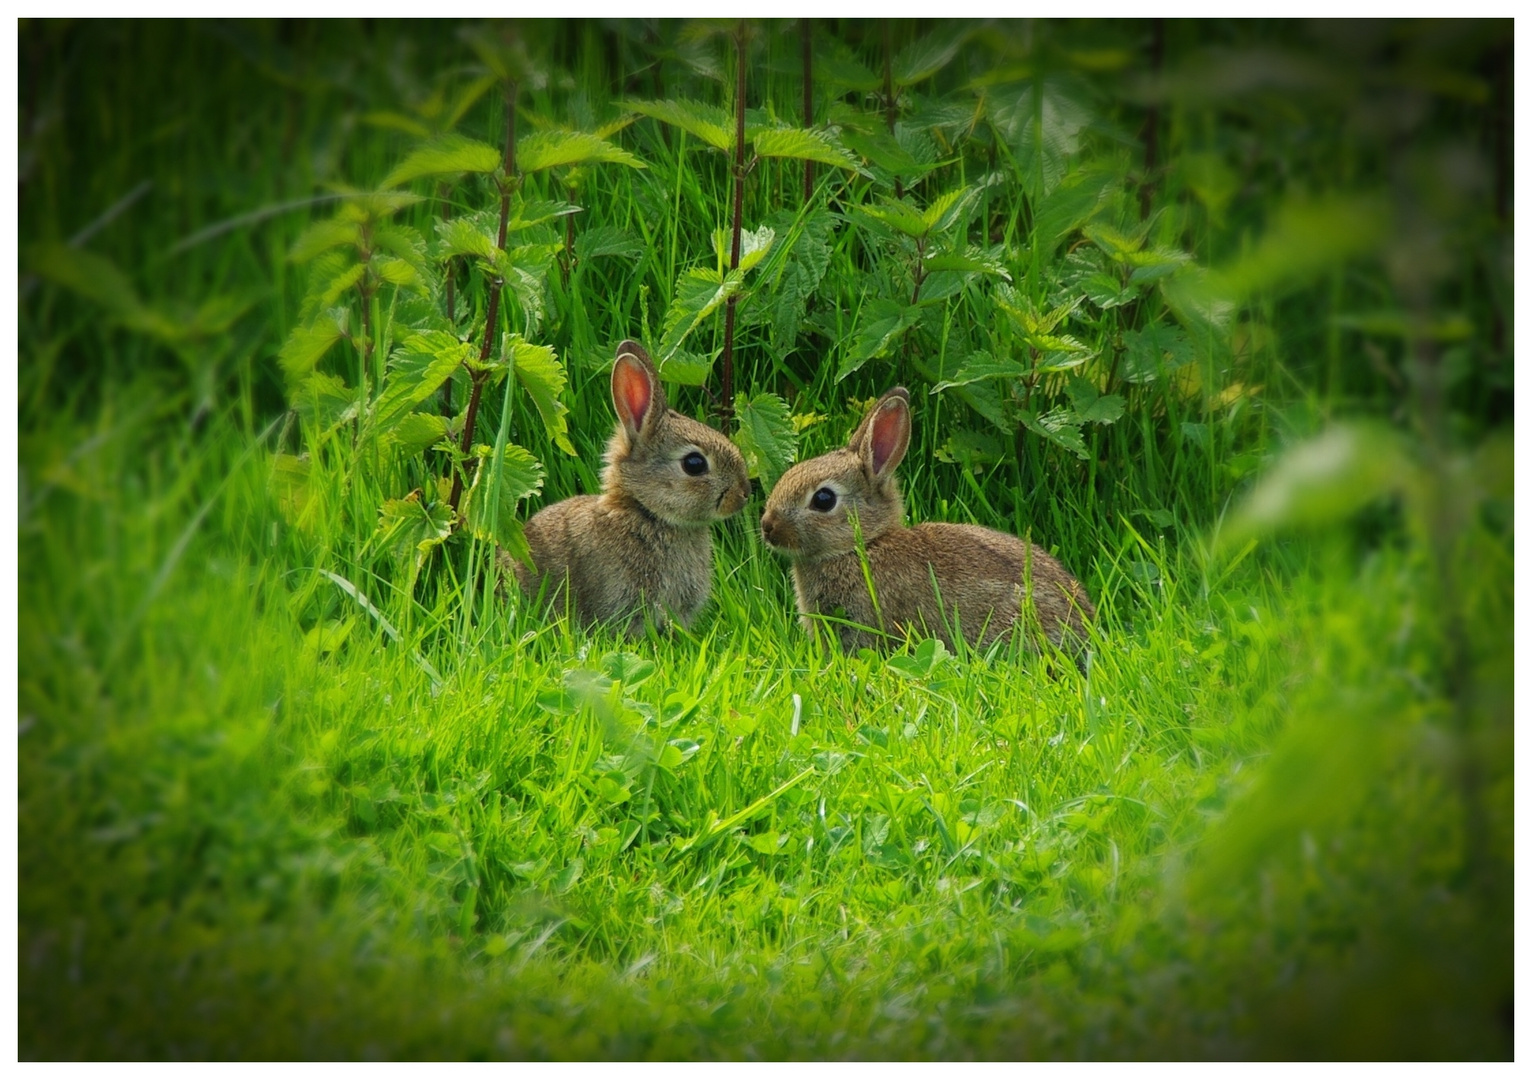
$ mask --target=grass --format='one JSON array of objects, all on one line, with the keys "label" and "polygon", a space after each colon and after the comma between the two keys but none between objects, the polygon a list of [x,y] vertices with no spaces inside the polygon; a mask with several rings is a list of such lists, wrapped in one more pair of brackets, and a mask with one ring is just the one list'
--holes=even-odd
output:
[{"label": "grass", "polygon": [[[69,122],[24,126],[23,244],[72,236],[147,175],[170,194],[104,223],[95,235],[151,304],[241,295],[253,314],[195,348],[167,348],[45,280],[22,299],[18,802],[20,1053],[25,1058],[758,1058],[1509,1057],[1511,1050],[1511,534],[1503,500],[1475,504],[1451,540],[1473,692],[1456,697],[1435,565],[1398,500],[1254,547],[1219,549],[1210,540],[1249,472],[1329,415],[1385,411],[1388,390],[1313,352],[1302,289],[1252,303],[1242,342],[1202,358],[1215,382],[1130,388],[1124,419],[1092,428],[1088,462],[1036,442],[977,468],[939,458],[955,427],[980,423],[958,398],[923,393],[905,473],[911,516],[1027,530],[1081,575],[1102,613],[1088,672],[1013,648],[951,656],[919,642],[891,657],[826,652],[797,626],[786,567],[759,542],[760,497],[716,530],[715,596],[692,632],[630,641],[571,629],[485,586],[490,546],[459,535],[431,558],[415,590],[370,539],[380,503],[431,479],[434,461],[370,462],[288,420],[275,352],[297,319],[303,284],[285,258],[303,220],[281,213],[167,255],[175,243],[252,209],[310,195],[317,180],[383,175],[404,141],[356,123],[361,106],[396,101],[412,74],[462,62],[453,38],[375,26],[26,26],[23,73]],[[486,394],[486,431],[500,420],[548,466],[543,500],[595,488],[595,460],[611,422],[601,351],[624,332],[656,340],[677,274],[704,259],[729,197],[723,161],[646,122],[627,133],[648,171],[591,170],[579,228],[619,227],[644,240],[637,258],[590,259],[550,286],[548,334],[568,368],[574,459],[547,445],[525,399]],[[893,358],[837,383],[821,334],[786,356],[746,317],[736,380],[827,418],[803,429],[800,457],[832,446],[885,381],[920,376]],[[689,67],[640,63],[656,42],[580,23],[547,46],[598,102],[615,67],[669,84],[625,89],[628,96],[707,91]],[[853,311],[859,281],[890,270],[849,227],[836,234],[826,312]],[[1241,230],[1194,207],[1173,230],[1203,258],[1226,258]],[[931,329],[939,366],[985,310],[964,293]],[[755,222],[799,182],[792,166],[769,163],[746,207]],[[1338,305],[1377,286],[1376,271],[1342,265],[1312,288]],[[1459,384],[1458,414],[1493,430],[1493,378]],[[1191,115],[1168,122],[1167,153],[1228,133]],[[528,113],[563,117],[577,94],[556,87],[527,94]],[[129,45],[128,55],[196,57],[130,71],[101,58]],[[294,486],[278,452],[310,451],[308,482]],[[793,80],[778,71],[760,93],[791,103]],[[486,100],[469,122],[495,131],[498,105]],[[678,407],[705,415],[705,393],[682,388]],[[764,71],[793,43],[769,34]],[[168,93],[189,76],[204,93]]]}]

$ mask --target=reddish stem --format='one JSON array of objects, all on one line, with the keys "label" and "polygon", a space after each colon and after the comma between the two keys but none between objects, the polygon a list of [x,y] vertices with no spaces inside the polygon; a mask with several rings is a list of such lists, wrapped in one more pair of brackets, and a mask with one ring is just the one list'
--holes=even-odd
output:
[{"label": "reddish stem", "polygon": [[[802,35],[803,95],[804,126],[810,129],[813,125],[812,56],[812,19],[804,18],[801,25]],[[804,189],[803,199],[806,204],[812,199],[814,175],[814,161],[804,160]]]},{"label": "reddish stem", "polygon": [[[501,200],[497,247],[503,253],[508,226],[509,207],[515,167],[514,158],[517,83],[510,83],[506,92],[507,126],[504,161],[504,178],[501,183]],[[472,373],[471,391],[460,448],[463,460],[467,460],[472,448],[476,421],[484,384],[487,380],[487,371],[479,370]],[[505,280],[498,275],[492,280],[483,339],[479,356],[481,365],[487,362],[492,350],[498,320],[500,299]],[[455,515],[459,509],[463,483],[462,461],[454,470],[453,485],[449,501]]]}]

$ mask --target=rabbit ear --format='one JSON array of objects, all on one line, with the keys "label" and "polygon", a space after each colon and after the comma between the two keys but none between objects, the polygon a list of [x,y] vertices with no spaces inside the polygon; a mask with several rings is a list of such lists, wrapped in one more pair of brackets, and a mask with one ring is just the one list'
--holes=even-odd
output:
[{"label": "rabbit ear", "polygon": [[630,439],[638,439],[643,433],[652,429],[658,417],[666,408],[665,395],[647,355],[634,341],[624,341],[619,347],[611,378],[611,390],[615,410]]},{"label": "rabbit ear", "polygon": [[857,449],[870,475],[877,481],[891,474],[905,456],[911,436],[911,428],[908,392],[900,386],[882,396],[869,413],[858,430],[862,437]]},{"label": "rabbit ear", "polygon": [[848,439],[847,447],[854,452],[860,453],[861,447],[872,419],[877,415],[886,401],[895,396],[902,397],[907,404],[909,400],[908,391],[902,387],[895,387],[885,393],[869,408],[863,418]]}]

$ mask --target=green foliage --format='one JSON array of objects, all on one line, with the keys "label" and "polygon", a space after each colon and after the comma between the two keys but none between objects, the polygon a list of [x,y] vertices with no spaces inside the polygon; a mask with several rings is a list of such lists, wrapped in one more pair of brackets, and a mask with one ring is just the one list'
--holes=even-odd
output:
[{"label": "green foliage", "polygon": [[543,422],[548,438],[565,453],[573,456],[575,451],[568,438],[567,405],[561,400],[566,388],[565,372],[551,347],[534,345],[519,339],[513,339],[503,349],[518,383],[526,390]]},{"label": "green foliage", "polygon": [[777,395],[767,392],[747,399],[743,394],[736,399],[735,410],[738,426],[733,438],[746,460],[751,478],[759,478],[767,492],[796,457],[796,435],[788,404]]},{"label": "green foliage", "polygon": [[470,529],[476,537],[498,544],[518,559],[529,560],[530,556],[517,516],[520,502],[541,490],[544,474],[541,463],[528,451],[511,443],[497,456],[488,448],[484,448],[463,505],[463,513]]},{"label": "green foliage", "polygon": [[553,168],[598,163],[614,163],[640,169],[646,167],[638,158],[594,134],[577,131],[547,131],[536,133],[520,141],[517,146],[517,168],[525,174]]},{"label": "green foliage", "polygon": [[446,134],[413,150],[403,161],[390,172],[380,186],[385,189],[394,187],[422,177],[471,173],[491,173],[501,166],[501,153],[494,146],[456,134]]},{"label": "green foliage", "polygon": [[728,153],[734,150],[734,124],[727,112],[721,108],[690,100],[679,99],[664,101],[629,100],[623,103],[624,107],[682,129],[714,149]]}]

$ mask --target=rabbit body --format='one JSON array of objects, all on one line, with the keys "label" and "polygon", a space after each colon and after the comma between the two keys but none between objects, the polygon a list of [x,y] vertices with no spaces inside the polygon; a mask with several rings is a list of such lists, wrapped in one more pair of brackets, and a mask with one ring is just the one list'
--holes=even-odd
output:
[{"label": "rabbit body", "polygon": [[[1011,630],[1023,607],[1028,579],[1040,627],[1053,644],[1067,646],[1085,639],[1084,620],[1094,616],[1094,609],[1080,586],[1051,554],[1012,535],[968,524],[929,523],[892,529],[865,545],[867,563],[879,603],[875,608],[866,585],[860,557],[856,552],[793,564],[793,580],[799,610],[807,627],[810,613],[843,612],[845,619],[864,627],[884,625],[897,637],[909,632],[931,634],[953,647],[956,628],[968,643],[984,647]],[[884,635],[851,626],[840,626],[841,646],[848,651],[887,643]]]},{"label": "rabbit body", "polygon": [[527,521],[524,531],[533,560],[530,567],[501,553],[502,564],[510,564],[523,592],[532,597],[545,591],[559,607],[572,610],[582,625],[623,618],[628,636],[641,634],[646,616],[662,628],[671,617],[688,627],[709,597],[712,573],[710,524],[739,511],[750,494],[747,467],[738,449],[716,430],[669,409],[652,363],[637,342],[621,343],[612,374],[612,395],[619,422],[606,450],[602,495],[575,496],[544,508]]},{"label": "rabbit body", "polygon": [[[1084,589],[1052,554],[1015,536],[970,524],[928,523],[906,528],[902,523],[903,509],[894,470],[909,445],[908,391],[896,387],[874,405],[845,447],[793,466],[773,489],[761,522],[765,542],[790,556],[797,604],[805,627],[812,630],[817,615],[839,615],[852,624],[837,626],[840,643],[847,651],[886,644],[909,632],[932,634],[952,646],[957,632],[970,644],[984,647],[1011,630],[1030,601],[1040,633],[1079,659],[1086,637],[1085,625],[1096,613]],[[859,530],[867,565],[856,547]],[[870,575],[877,603],[866,584]]]}]

